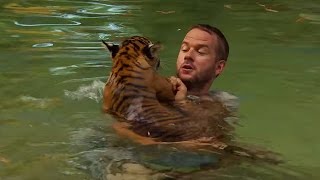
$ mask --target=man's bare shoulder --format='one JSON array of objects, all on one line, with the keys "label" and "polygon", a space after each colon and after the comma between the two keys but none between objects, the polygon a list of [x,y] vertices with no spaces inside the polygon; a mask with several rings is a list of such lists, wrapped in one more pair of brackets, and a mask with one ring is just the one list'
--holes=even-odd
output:
[{"label": "man's bare shoulder", "polygon": [[239,101],[238,97],[230,93],[223,91],[219,91],[213,90],[209,92],[209,95],[200,96],[191,95],[187,95],[187,98],[192,101],[196,102],[201,101],[218,101],[224,105],[230,112],[234,112],[237,111],[239,105]]},{"label": "man's bare shoulder", "polygon": [[239,98],[236,96],[230,93],[223,91],[221,91],[213,90],[209,92],[211,98],[218,100],[223,104],[230,110],[228,111],[233,111],[231,112],[237,111],[237,110],[239,106]]}]

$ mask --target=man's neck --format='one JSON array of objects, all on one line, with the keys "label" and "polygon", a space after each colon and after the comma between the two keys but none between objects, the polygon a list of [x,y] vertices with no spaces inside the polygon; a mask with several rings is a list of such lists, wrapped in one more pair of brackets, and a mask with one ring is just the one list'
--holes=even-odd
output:
[{"label": "man's neck", "polygon": [[211,82],[203,83],[186,82],[185,82],[185,86],[186,84],[188,94],[191,95],[200,96],[207,95],[209,94],[209,90],[211,86],[212,83]]},{"label": "man's neck", "polygon": [[190,88],[189,86],[188,91],[188,95],[192,95],[202,97],[200,96],[205,96],[209,95],[209,89],[207,88]]}]

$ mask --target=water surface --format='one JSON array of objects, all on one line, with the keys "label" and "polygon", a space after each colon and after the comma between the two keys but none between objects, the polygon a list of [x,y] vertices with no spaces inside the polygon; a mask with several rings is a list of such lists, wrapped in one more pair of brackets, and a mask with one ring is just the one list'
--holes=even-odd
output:
[{"label": "water surface", "polygon": [[76,1],[62,0],[2,0],[0,4],[0,53],[0,179],[90,179],[101,178],[106,174],[105,167],[112,167],[123,160],[139,162],[156,171],[175,169],[183,173],[198,169],[202,163],[215,162],[215,157],[204,153],[179,151],[169,147],[143,147],[116,135],[111,128],[112,118],[101,113],[101,92],[111,65],[110,55],[101,47],[100,40],[119,42],[126,37],[134,35],[144,35],[163,43],[161,74],[169,76],[175,74],[175,62],[180,44],[189,26],[196,23],[207,23],[218,26],[225,34],[230,44],[230,55],[225,72],[217,80],[212,89],[227,91],[238,97],[240,101],[239,115],[241,126],[237,127],[238,141],[268,148],[283,155],[285,163],[279,166],[263,165],[248,162],[217,169],[195,172],[188,175],[198,179],[320,179],[320,136],[318,132],[319,123],[320,85],[320,3],[312,0],[268,1],[205,1],[197,2],[189,1],[131,0],[127,1],[81,0]]}]

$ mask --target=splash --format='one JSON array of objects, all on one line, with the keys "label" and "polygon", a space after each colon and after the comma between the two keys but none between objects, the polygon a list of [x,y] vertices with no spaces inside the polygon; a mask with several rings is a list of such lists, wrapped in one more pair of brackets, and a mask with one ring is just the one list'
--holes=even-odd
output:
[{"label": "splash", "polygon": [[85,98],[87,98],[96,101],[97,103],[102,99],[103,93],[103,88],[105,83],[101,81],[97,80],[95,80],[89,85],[83,85],[79,87],[76,91],[71,91],[65,90],[64,92],[65,96],[66,96],[74,100],[81,100]]},{"label": "splash", "polygon": [[231,94],[227,92],[223,91],[211,91],[210,94],[214,97],[220,100],[226,107],[226,108],[232,112],[238,111],[237,110],[239,106],[239,101],[238,97]]}]

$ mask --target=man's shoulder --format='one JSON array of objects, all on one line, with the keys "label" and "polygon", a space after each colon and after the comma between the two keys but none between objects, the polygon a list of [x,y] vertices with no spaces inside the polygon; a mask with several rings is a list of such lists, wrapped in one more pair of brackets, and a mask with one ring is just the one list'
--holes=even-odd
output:
[{"label": "man's shoulder", "polygon": [[233,112],[237,111],[239,104],[239,102],[238,97],[230,93],[223,91],[211,90],[208,95],[201,96],[201,97],[193,95],[187,95],[187,98],[195,103],[203,101],[218,101],[224,105],[229,111]]},{"label": "man's shoulder", "polygon": [[212,98],[218,100],[228,108],[228,109],[232,111],[236,111],[238,109],[239,105],[239,98],[236,96],[230,93],[225,91],[211,90],[209,93]]}]

